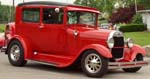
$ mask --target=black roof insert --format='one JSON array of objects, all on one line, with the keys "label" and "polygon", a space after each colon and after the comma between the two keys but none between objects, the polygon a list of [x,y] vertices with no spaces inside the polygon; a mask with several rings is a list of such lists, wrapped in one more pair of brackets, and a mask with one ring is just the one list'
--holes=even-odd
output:
[{"label": "black roof insert", "polygon": [[35,1],[31,2],[27,2],[18,4],[18,6],[31,5],[54,5],[61,6],[74,5],[74,4],[65,3],[59,2],[46,1]]}]

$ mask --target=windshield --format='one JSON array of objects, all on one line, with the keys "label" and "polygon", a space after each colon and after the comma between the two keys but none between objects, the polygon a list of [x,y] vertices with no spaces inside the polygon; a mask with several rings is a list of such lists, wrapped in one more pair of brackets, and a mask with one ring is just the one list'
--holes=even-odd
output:
[{"label": "windshield", "polygon": [[92,26],[95,26],[96,24],[96,13],[84,12],[71,11],[69,12],[68,13],[68,24],[84,24]]}]

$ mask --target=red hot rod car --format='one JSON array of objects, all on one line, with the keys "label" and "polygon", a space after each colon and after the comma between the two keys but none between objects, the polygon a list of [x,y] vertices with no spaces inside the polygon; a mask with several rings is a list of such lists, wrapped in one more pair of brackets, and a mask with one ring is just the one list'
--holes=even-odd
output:
[{"label": "red hot rod car", "polygon": [[10,63],[15,66],[24,66],[28,60],[38,61],[50,64],[50,65],[63,68],[64,67],[68,67],[74,64],[76,64],[81,67],[83,71],[87,76],[94,77],[102,77],[106,73],[108,69],[115,69],[122,68],[126,72],[136,72],[143,66],[149,64],[145,60],[144,62],[143,57],[147,53],[139,45],[133,44],[133,40],[129,38],[129,39],[125,40],[123,33],[119,31],[102,29],[98,29],[98,16],[100,12],[93,8],[82,6],[75,5],[71,4],[52,2],[43,2],[31,2],[23,3],[19,4],[16,8],[16,18],[14,23],[10,23],[6,26],[5,37],[6,49],[5,53],[8,54],[8,58]]}]

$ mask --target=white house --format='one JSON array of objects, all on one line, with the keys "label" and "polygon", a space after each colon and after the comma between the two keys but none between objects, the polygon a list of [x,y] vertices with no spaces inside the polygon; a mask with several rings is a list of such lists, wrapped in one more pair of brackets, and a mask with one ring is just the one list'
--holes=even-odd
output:
[{"label": "white house", "polygon": [[147,28],[149,32],[150,30],[150,10],[140,10],[137,12],[141,13],[143,21],[143,23],[147,25]]}]

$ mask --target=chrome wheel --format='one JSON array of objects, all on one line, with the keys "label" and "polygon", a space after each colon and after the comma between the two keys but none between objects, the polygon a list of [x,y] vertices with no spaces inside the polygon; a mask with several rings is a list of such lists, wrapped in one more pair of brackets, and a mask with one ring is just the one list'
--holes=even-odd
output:
[{"label": "chrome wheel", "polygon": [[21,43],[19,42],[21,41],[16,40],[12,40],[9,44],[7,49],[6,52],[8,54],[8,58],[11,65],[16,66],[20,66],[18,67],[24,66],[27,62],[24,57],[24,49]]},{"label": "chrome wheel", "polygon": [[100,57],[99,56],[99,55],[92,53],[94,54],[90,54],[86,57],[85,62],[85,68],[91,73],[96,73],[100,71],[101,70],[102,62]]},{"label": "chrome wheel", "polygon": [[18,45],[13,45],[10,50],[10,58],[14,61],[18,61],[20,57],[20,49]]}]

